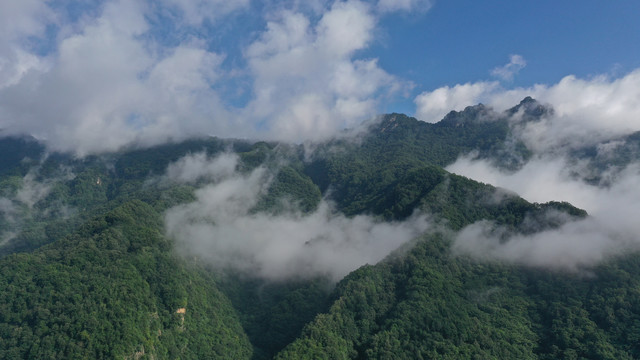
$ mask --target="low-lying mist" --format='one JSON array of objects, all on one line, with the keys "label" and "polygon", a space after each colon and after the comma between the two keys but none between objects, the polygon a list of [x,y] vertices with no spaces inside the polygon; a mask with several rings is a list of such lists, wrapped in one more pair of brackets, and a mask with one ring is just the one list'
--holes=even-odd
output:
[{"label": "low-lying mist", "polygon": [[[525,199],[533,202],[566,201],[589,212],[589,216],[581,220],[567,222],[558,228],[529,235],[515,234],[506,234],[491,223],[483,222],[473,224],[460,231],[454,242],[454,250],[459,253],[470,255],[483,259],[499,260],[532,266],[574,271],[578,271],[592,267],[615,256],[640,250],[640,223],[636,220],[640,211],[640,162],[622,166],[609,165],[602,169],[597,169],[599,181],[593,181],[594,167],[590,163],[593,159],[576,159],[572,154],[573,147],[569,146],[561,151],[556,148],[552,151],[537,150],[532,158],[516,171],[509,171],[499,168],[490,160],[463,156],[447,168],[449,171],[516,192]],[[600,152],[608,150],[608,142],[596,146]],[[546,121],[561,121],[561,119],[551,118]]]},{"label": "low-lying mist", "polygon": [[75,175],[68,169],[60,168],[54,176],[43,179],[38,178],[41,165],[35,165],[23,176],[6,177],[0,185],[0,247],[15,238],[21,232],[25,222],[34,218],[45,216],[55,218],[66,218],[74,211],[65,204],[56,201],[45,203],[55,185],[73,179]]},{"label": "low-lying mist", "polygon": [[361,215],[349,218],[335,211],[329,202],[322,200],[315,211],[305,214],[298,211],[292,199],[281,199],[290,205],[282,208],[289,209],[277,214],[252,211],[260,198],[268,189],[273,176],[271,170],[260,167],[248,173],[229,171],[238,160],[235,155],[224,154],[215,158],[208,158],[201,153],[188,156],[169,166],[168,177],[175,181],[189,182],[195,179],[210,179],[209,183],[196,190],[194,202],[169,209],[164,216],[167,234],[176,240],[177,249],[182,255],[195,257],[220,270],[231,270],[270,280],[282,280],[327,276],[336,281],[362,265],[377,263],[394,250],[427,230],[429,226],[425,216],[415,215],[403,222],[381,222],[369,216]]}]

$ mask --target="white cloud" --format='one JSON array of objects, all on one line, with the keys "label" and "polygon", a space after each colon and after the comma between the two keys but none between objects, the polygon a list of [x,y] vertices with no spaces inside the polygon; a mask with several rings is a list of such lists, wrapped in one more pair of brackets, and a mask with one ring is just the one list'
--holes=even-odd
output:
[{"label": "white cloud", "polygon": [[54,67],[48,72],[31,74],[18,84],[5,89],[0,104],[3,125],[11,121],[10,129],[31,133],[51,140],[53,148],[74,149],[76,144],[81,152],[88,146],[93,147],[99,143],[98,151],[111,147],[113,142],[121,144],[131,141],[132,136],[122,124],[131,105],[139,101],[140,84],[134,81],[139,73],[152,64],[152,60],[134,37],[143,32],[145,23],[140,10],[131,3],[111,4],[105,8],[103,16],[85,28],[83,32],[64,39],[60,44]]},{"label": "white cloud", "polygon": [[612,78],[605,76],[599,76],[589,79],[580,79],[574,76],[565,76],[558,84],[546,85],[536,85],[526,88],[505,89],[496,82],[483,82],[469,83],[452,87],[447,86],[418,95],[415,99],[417,108],[416,115],[419,119],[430,122],[439,121],[448,110],[461,110],[465,107],[480,102],[491,106],[497,111],[502,111],[515,105],[526,96],[531,96],[542,103],[551,105],[554,110],[554,115],[541,121],[528,123],[522,130],[521,137],[532,150],[542,152],[564,146],[573,148],[602,141],[640,130],[640,70],[636,70],[619,78]]},{"label": "white cloud", "polygon": [[48,24],[52,23],[56,19],[53,13],[48,7],[45,1],[35,0],[26,0],[22,1],[0,1],[0,90],[4,87],[18,83],[22,77],[32,69],[40,70],[46,68],[46,61],[33,54],[25,42],[30,36],[39,36],[43,34]]},{"label": "white cloud", "polygon": [[218,68],[224,57],[204,49],[197,43],[179,45],[160,54],[151,51],[142,36],[150,28],[144,16],[148,10],[143,4],[127,1],[106,3],[99,18],[87,23],[81,32],[72,34],[61,40],[51,68],[45,71],[29,73],[18,83],[0,90],[0,126],[14,133],[28,133],[47,140],[50,147],[56,150],[73,151],[79,154],[112,150],[134,142],[150,144],[219,129],[223,132],[227,124],[225,119],[213,124],[211,118],[226,118],[226,114],[211,86],[216,80]]},{"label": "white cloud", "polygon": [[585,141],[600,141],[609,137],[617,136],[640,130],[640,69],[617,79],[612,79],[602,76],[587,80],[579,79],[574,76],[568,76],[562,79],[559,83],[549,87],[540,86],[529,89],[533,96],[553,106],[556,116],[552,122],[542,124],[543,129],[531,129],[537,133],[530,136],[539,136],[535,141],[543,142],[545,137],[549,138],[558,142],[565,141],[576,143],[581,143]]},{"label": "white cloud", "polygon": [[473,105],[486,101],[487,95],[491,94],[499,88],[498,82],[478,82],[474,83],[458,84],[453,87],[445,86],[429,92],[423,92],[415,98],[416,108],[416,117],[423,121],[433,123],[440,121],[447,113],[453,110],[460,111],[468,106]]},{"label": "white cloud", "polygon": [[55,205],[47,204],[46,208],[43,208],[43,200],[47,199],[55,185],[72,179],[76,176],[69,169],[61,167],[57,170],[55,174],[43,179],[38,179],[39,176],[40,166],[36,166],[29,169],[16,188],[11,190],[5,189],[4,196],[0,197],[0,240],[0,247],[20,234],[24,225],[29,219],[55,216],[58,219],[67,217],[73,211],[67,205],[56,203]]},{"label": "white cloud", "polygon": [[315,30],[317,35],[316,40],[317,44],[328,57],[338,59],[351,55],[354,51],[365,48],[372,38],[372,31],[375,25],[376,19],[371,13],[368,5],[359,1],[349,1],[347,2],[336,2],[329,11],[324,14],[317,25]]},{"label": "white cloud", "polygon": [[575,271],[593,266],[611,257],[640,249],[640,227],[636,216],[640,211],[640,164],[633,164],[611,176],[609,186],[603,187],[588,183],[575,175],[582,172],[582,163],[569,162],[555,153],[535,157],[516,172],[508,172],[497,169],[488,161],[464,157],[447,167],[449,171],[514,191],[529,201],[541,202],[554,201],[566,201],[588,211],[589,217],[583,220],[567,223],[559,228],[530,235],[511,235],[499,241],[493,225],[485,222],[474,224],[464,229],[458,236],[453,247],[456,251],[486,259],[500,260],[533,266],[546,267]]},{"label": "white cloud", "polygon": [[520,55],[515,54],[510,56],[510,61],[505,65],[501,67],[494,68],[491,72],[492,75],[501,79],[505,81],[511,81],[516,74],[522,69],[526,66],[526,62],[524,58]]},{"label": "white cloud", "polygon": [[383,12],[406,11],[404,12],[413,11],[424,12],[430,9],[433,3],[429,0],[379,0],[377,6],[379,11]]},{"label": "white cloud", "polygon": [[640,249],[639,227],[635,217],[640,211],[640,197],[637,190],[640,186],[640,165],[633,164],[623,168],[601,169],[599,174],[604,180],[600,186],[582,179],[593,177],[595,169],[589,166],[588,161],[575,159],[572,150],[594,145],[600,157],[612,156],[623,143],[615,138],[640,130],[640,71],[636,70],[619,78],[600,76],[589,79],[581,79],[569,75],[556,84],[506,90],[500,87],[490,88],[478,95],[499,111],[512,106],[525,96],[532,96],[555,110],[540,120],[517,125],[514,129],[516,138],[522,140],[533,153],[533,157],[516,172],[496,169],[491,162],[466,155],[447,167],[449,171],[514,191],[526,199],[534,202],[565,201],[588,211],[590,215],[587,219],[566,224],[559,228],[532,235],[512,235],[499,241],[490,224],[482,223],[472,225],[461,232],[454,247],[460,252],[486,258],[560,269],[578,270],[594,265],[613,256]]},{"label": "white cloud", "polygon": [[43,32],[48,21],[51,21],[53,14],[47,5],[47,1],[33,0],[24,0],[20,1],[3,1],[0,5],[0,39],[3,44],[26,36],[37,35]]},{"label": "white cloud", "polygon": [[604,224],[591,217],[590,219],[565,224],[558,229],[544,231],[531,235],[512,235],[506,240],[499,240],[495,234],[490,232],[491,224],[483,222],[473,224],[463,229],[457,236],[453,245],[454,253],[475,256],[485,260],[498,260],[530,266],[547,268],[556,270],[583,271],[613,256],[620,255],[629,250],[633,251],[638,250],[638,243],[628,234],[616,232],[608,232],[609,228],[602,228]]},{"label": "white cloud", "polygon": [[22,186],[17,192],[15,198],[17,201],[26,205],[31,208],[38,202],[46,197],[50,193],[52,184],[49,182],[43,183],[35,181],[35,174],[31,172],[23,178]]},{"label": "white cloud", "polygon": [[255,79],[253,89],[256,97],[247,108],[247,116],[261,120],[271,137],[297,141],[305,139],[319,139],[332,135],[338,129],[353,126],[363,119],[375,115],[377,110],[377,101],[381,93],[393,91],[401,86],[398,80],[380,68],[375,59],[361,60],[352,58],[355,52],[367,47],[372,40],[376,19],[368,5],[359,1],[337,2],[314,24],[303,14],[282,11],[280,20],[268,23],[266,32],[246,50],[250,68]]},{"label": "white cloud", "polygon": [[[46,2],[25,1],[22,5],[3,4],[5,9],[0,18],[13,14],[16,20],[2,23],[11,30],[0,35],[0,127],[8,134],[30,134],[46,140],[50,149],[74,152],[79,155],[114,150],[129,144],[148,145],[195,135],[210,134],[223,137],[258,137],[297,141],[325,138],[377,114],[381,100],[406,85],[383,70],[375,59],[360,59],[355,54],[371,45],[378,19],[373,6],[357,0],[328,2],[322,1],[303,6],[294,1],[277,6],[265,5],[271,11],[265,30],[251,34],[256,38],[244,51],[246,65],[234,58],[231,65],[225,64],[226,54],[212,50],[206,34],[199,35],[191,30],[212,26],[223,16],[231,16],[250,6],[248,0],[225,2],[217,0],[166,0],[159,2],[108,0],[81,14],[73,24],[65,9],[48,7]],[[233,91],[239,73],[249,103],[238,108],[222,100],[221,91]],[[26,39],[34,36],[47,43],[47,57],[28,51]],[[160,33],[176,27],[181,36],[170,37],[171,45]],[[58,25],[56,36],[44,35],[47,24]],[[161,13],[170,24],[160,25],[153,21]]]},{"label": "white cloud", "polygon": [[[192,203],[175,207],[167,211],[165,218],[166,233],[175,238],[178,251],[189,256],[196,256],[219,269],[230,269],[266,279],[277,280],[328,276],[337,281],[351,271],[363,265],[376,263],[398,247],[426,231],[428,227],[425,217],[415,216],[404,222],[381,223],[368,216],[347,217],[332,210],[330,205],[323,200],[315,212],[303,215],[294,211],[278,215],[259,213],[255,214],[250,211],[269,186],[271,177],[265,168],[260,168],[246,175],[228,174],[229,166],[219,164],[228,162],[226,156],[210,161],[200,161],[192,157],[176,162],[182,164],[196,161],[208,164],[209,173],[218,176],[217,181],[196,191],[197,200]],[[192,178],[194,173],[189,165],[169,168],[174,178]],[[185,175],[178,174],[180,170],[185,170]]]},{"label": "white cloud", "polygon": [[161,0],[168,8],[177,10],[179,14],[188,25],[195,26],[201,25],[205,19],[212,21],[218,20],[229,13],[248,7],[250,2],[249,0]]},{"label": "white cloud", "polygon": [[526,163],[518,172],[512,172],[496,169],[489,160],[478,159],[468,156],[461,156],[456,162],[446,167],[447,171],[468,177],[475,180],[510,190],[530,201],[541,203],[551,201],[567,201],[578,207],[592,211],[596,206],[599,200],[596,196],[595,187],[585,183],[578,179],[572,179],[572,173],[576,170],[562,157],[543,156],[534,158]]}]

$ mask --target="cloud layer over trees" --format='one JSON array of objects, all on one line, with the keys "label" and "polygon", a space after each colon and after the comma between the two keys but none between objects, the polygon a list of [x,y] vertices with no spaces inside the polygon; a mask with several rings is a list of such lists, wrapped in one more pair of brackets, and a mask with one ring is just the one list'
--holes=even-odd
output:
[{"label": "cloud layer over trees", "polygon": [[[176,181],[188,181],[196,176],[189,168],[207,169],[209,176],[200,171],[197,177],[215,179],[197,190],[195,202],[171,208],[165,215],[165,224],[168,235],[176,239],[176,247],[183,255],[196,257],[219,269],[236,271],[271,280],[301,279],[325,276],[337,281],[350,272],[365,264],[375,264],[394,250],[425,232],[429,225],[425,217],[416,215],[403,222],[380,222],[369,216],[361,215],[349,218],[333,210],[330,203],[322,200],[316,210],[307,214],[300,213],[293,203],[286,212],[275,214],[251,211],[268,188],[272,176],[266,168],[259,168],[248,174],[229,173],[232,155],[222,155],[212,159],[196,154],[185,157],[169,167],[168,176]],[[201,166],[183,166],[197,163]],[[179,176],[176,169],[184,170]]]}]

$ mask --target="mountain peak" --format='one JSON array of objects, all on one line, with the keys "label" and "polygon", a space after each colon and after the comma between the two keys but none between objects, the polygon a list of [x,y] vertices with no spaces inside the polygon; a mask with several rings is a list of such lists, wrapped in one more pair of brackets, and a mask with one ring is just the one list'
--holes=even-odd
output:
[{"label": "mountain peak", "polygon": [[467,106],[464,110],[460,111],[450,111],[440,122],[436,123],[441,126],[454,127],[461,127],[472,124],[476,123],[488,117],[493,112],[492,108],[485,105],[481,103],[471,106]]},{"label": "mountain peak", "polygon": [[392,114],[387,114],[383,116],[381,121],[376,126],[380,133],[388,132],[396,128],[402,124],[411,123],[418,123],[418,120],[412,117],[410,117],[404,114],[398,113],[390,113]]},{"label": "mountain peak", "polygon": [[542,104],[530,96],[527,96],[517,105],[512,108],[507,110],[506,113],[508,116],[512,116],[521,112],[523,121],[533,121],[538,120],[544,116],[553,114],[553,108],[550,106]]}]

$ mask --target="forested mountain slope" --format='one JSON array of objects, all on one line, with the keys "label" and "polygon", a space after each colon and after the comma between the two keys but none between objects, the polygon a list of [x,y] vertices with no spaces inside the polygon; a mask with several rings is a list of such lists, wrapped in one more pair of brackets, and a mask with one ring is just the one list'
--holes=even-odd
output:
[{"label": "forested mountain slope", "polygon": [[392,257],[379,265],[362,267],[340,282],[331,297],[335,300],[329,311],[319,316],[305,328],[301,336],[278,355],[280,359],[350,358],[399,359],[516,359],[631,359],[640,356],[637,340],[640,321],[639,262],[637,256],[629,256],[598,268],[588,277],[553,273],[497,264],[485,264],[463,257],[452,257],[446,236],[430,235],[422,239],[408,253]]},{"label": "forested mountain slope", "polygon": [[170,243],[161,235],[160,215],[149,205],[134,199],[82,225],[76,233],[29,254],[8,255],[0,264],[1,270],[0,329],[2,341],[0,358],[136,358],[144,354],[164,358],[204,358],[208,357],[245,358],[251,354],[251,346],[229,301],[216,287],[211,275],[198,268],[189,267],[171,255]]},{"label": "forested mountain slope", "polygon": [[[529,98],[501,115],[481,105],[450,113],[438,124],[427,124],[400,114],[390,114],[364,125],[366,130],[318,144],[297,145],[208,138],[80,158],[51,152],[31,139],[0,138],[0,148],[12,154],[3,159],[0,175],[0,358],[21,358],[305,358],[629,358],[638,356],[637,339],[640,299],[636,282],[640,271],[635,254],[607,263],[584,276],[469,259],[454,252],[450,243],[459,229],[485,219],[509,234],[532,234],[587,217],[586,212],[561,201],[535,205],[509,192],[450,173],[441,167],[472,151],[507,168],[516,168],[532,154],[513,134],[513,114],[519,114],[519,121],[537,121],[549,111]],[[167,233],[167,220],[172,211],[192,211],[204,196],[256,194],[249,205],[223,197],[211,206],[248,205],[246,213],[235,214],[253,225],[285,219],[287,226],[313,218],[335,219],[350,232],[349,223],[391,224],[387,231],[424,217],[429,228],[378,264],[366,264],[337,283],[323,271],[273,278],[238,267],[219,268],[206,253],[185,253],[185,243]],[[190,219],[202,229],[214,229],[218,220],[196,212]],[[322,236],[308,239],[301,248],[311,249],[325,241]],[[241,262],[246,251],[229,252]],[[286,245],[287,229],[283,226],[281,235]],[[259,188],[236,189],[251,183]],[[274,239],[262,238],[256,246]]]}]

